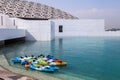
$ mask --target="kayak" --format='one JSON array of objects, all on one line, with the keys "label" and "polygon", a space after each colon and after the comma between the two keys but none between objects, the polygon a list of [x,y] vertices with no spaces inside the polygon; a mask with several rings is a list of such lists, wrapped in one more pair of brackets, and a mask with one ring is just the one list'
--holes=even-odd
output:
[{"label": "kayak", "polygon": [[64,61],[60,62],[50,62],[49,65],[54,65],[59,66],[63,66],[67,65],[67,62],[62,62]]},{"label": "kayak", "polygon": [[35,70],[47,72],[53,72],[59,70],[59,68],[55,66],[41,66],[37,67],[39,66],[30,65],[29,68]]},{"label": "kayak", "polygon": [[67,65],[67,62],[65,62],[60,59],[54,59],[54,56],[50,55],[44,56],[45,55],[41,55],[37,57],[33,55],[31,56],[24,56],[12,58],[11,62],[12,61],[14,63],[20,63],[22,66],[23,64],[27,71],[30,67],[30,69],[46,72],[53,72],[59,70],[59,67],[56,66],[63,66]]},{"label": "kayak", "polygon": [[20,63],[21,62],[21,58],[20,57],[16,57],[12,59],[12,62],[16,63]]},{"label": "kayak", "polygon": [[54,63],[58,66],[63,66],[67,65],[67,62],[56,62]]}]

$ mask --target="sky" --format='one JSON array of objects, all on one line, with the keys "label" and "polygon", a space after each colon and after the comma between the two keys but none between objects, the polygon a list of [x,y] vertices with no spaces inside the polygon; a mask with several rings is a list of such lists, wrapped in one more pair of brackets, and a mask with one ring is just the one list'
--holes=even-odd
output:
[{"label": "sky", "polygon": [[120,0],[28,0],[26,1],[31,1],[36,2],[50,6],[60,9],[69,13],[79,18],[80,19],[104,19],[105,21],[105,27],[108,28],[120,28]]}]

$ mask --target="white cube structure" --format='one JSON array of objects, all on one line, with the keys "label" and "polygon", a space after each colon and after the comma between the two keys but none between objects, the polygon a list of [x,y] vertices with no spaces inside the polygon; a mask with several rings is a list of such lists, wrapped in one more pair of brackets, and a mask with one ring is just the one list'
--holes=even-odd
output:
[{"label": "white cube structure", "polygon": [[15,23],[13,19],[10,19],[8,15],[0,14],[0,28],[15,29],[16,28]]},{"label": "white cube structure", "polygon": [[[79,20],[74,19],[68,20],[62,19],[58,20],[60,19],[56,20],[57,19],[53,20],[31,20],[17,19],[16,17],[15,22],[17,23],[15,23],[19,30],[20,29],[26,29],[26,40],[30,40],[43,41],[49,41],[55,38],[56,37],[72,36],[102,36],[102,33],[105,32],[104,27],[104,20],[102,19],[85,19],[81,20],[83,19]],[[59,32],[60,26],[62,26],[62,32]]]},{"label": "white cube structure", "polygon": [[[26,40],[35,41],[49,41],[55,39],[57,37],[80,36],[120,36],[120,31],[105,31],[105,27],[104,23],[105,25],[104,19],[77,19],[79,20],[73,19],[67,19],[69,20],[64,19],[60,19],[46,20],[34,20],[14,18],[9,18],[9,17],[5,15],[1,15],[2,17],[0,21],[0,25],[1,29],[6,28],[4,29],[9,29],[10,32],[10,29],[18,29],[16,30],[22,29],[26,31],[25,34]],[[17,31],[16,33],[13,33],[17,35]],[[4,33],[7,34],[7,33],[8,32]],[[9,35],[8,37],[10,38]],[[2,33],[1,34],[2,36]]]},{"label": "white cube structure", "polygon": [[[104,20],[102,19],[81,19],[77,20],[53,20],[53,21],[55,24],[55,36],[59,37],[62,36],[97,36],[101,35],[101,33],[105,31],[104,28]],[[62,27],[62,32],[59,31],[60,27],[61,25]]]},{"label": "white cube structure", "polygon": [[52,33],[51,30],[52,32],[51,27],[51,22],[48,20],[27,20],[19,19],[15,19],[17,28],[20,29],[26,29],[26,40],[35,41],[50,41],[52,39],[51,34]]}]

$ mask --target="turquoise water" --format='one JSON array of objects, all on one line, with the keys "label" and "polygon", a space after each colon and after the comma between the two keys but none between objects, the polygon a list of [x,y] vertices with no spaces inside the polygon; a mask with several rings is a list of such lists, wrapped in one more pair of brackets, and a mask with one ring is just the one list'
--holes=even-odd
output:
[{"label": "turquoise water", "polygon": [[[103,80],[120,80],[120,37],[69,37],[67,38],[58,38],[50,42],[32,42],[18,43],[11,45],[6,46],[6,47],[1,49],[5,56],[8,60],[11,65],[13,66],[15,65],[11,64],[10,59],[17,56],[28,55],[35,54],[33,55],[45,54],[45,55],[49,54],[53,55],[57,58],[59,58],[69,63],[68,64],[66,67],[61,67],[61,68],[58,72],[52,73],[45,73],[45,74],[60,78],[63,80]],[[23,67],[17,66],[15,66],[21,68]]]}]

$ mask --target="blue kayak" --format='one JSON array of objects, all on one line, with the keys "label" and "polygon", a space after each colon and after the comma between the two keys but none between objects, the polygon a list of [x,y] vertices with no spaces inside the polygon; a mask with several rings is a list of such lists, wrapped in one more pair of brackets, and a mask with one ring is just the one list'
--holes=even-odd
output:
[{"label": "blue kayak", "polygon": [[16,57],[12,59],[12,62],[16,63],[20,63],[21,62],[21,58],[17,57]]},{"label": "blue kayak", "polygon": [[28,62],[24,60],[25,61],[21,61],[21,65],[24,65]]},{"label": "blue kayak", "polygon": [[54,56],[50,55],[47,55],[46,58],[49,59],[54,59]]},{"label": "blue kayak", "polygon": [[59,68],[55,66],[42,66],[38,67],[33,65],[31,65],[28,67],[34,70],[37,70],[47,72],[53,72],[59,70]]}]

